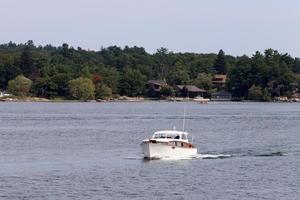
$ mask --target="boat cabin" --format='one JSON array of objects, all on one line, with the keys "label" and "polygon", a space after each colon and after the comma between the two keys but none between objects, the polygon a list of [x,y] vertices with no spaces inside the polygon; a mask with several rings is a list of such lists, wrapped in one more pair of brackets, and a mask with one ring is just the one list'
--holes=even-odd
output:
[{"label": "boat cabin", "polygon": [[158,131],[160,132],[155,132],[152,138],[152,139],[156,139],[171,140],[181,140],[188,141],[188,136],[187,138],[188,133],[187,132],[173,131]]}]

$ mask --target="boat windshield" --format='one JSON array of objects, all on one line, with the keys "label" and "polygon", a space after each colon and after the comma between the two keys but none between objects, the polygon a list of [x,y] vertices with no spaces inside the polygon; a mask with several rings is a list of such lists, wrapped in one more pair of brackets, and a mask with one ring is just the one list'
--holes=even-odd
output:
[{"label": "boat windshield", "polygon": [[156,133],[158,134],[154,134],[154,139],[180,139],[180,134],[172,134],[160,133]]}]

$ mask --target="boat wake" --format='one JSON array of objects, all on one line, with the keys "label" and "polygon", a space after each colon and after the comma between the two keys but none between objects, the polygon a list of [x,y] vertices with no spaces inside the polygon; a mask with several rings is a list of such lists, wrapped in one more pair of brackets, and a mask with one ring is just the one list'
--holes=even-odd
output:
[{"label": "boat wake", "polygon": [[199,154],[198,153],[197,158],[202,159],[219,159],[230,158],[233,156],[229,154]]},{"label": "boat wake", "polygon": [[286,155],[282,152],[278,151],[279,152],[273,152],[258,154],[254,156],[258,157],[271,157],[278,156],[282,156]]},{"label": "boat wake", "polygon": [[[194,156],[178,157],[155,157],[150,160],[161,160],[169,161],[184,160],[201,159],[220,159],[231,158],[232,156],[233,155],[225,154],[198,154]],[[138,157],[128,157],[127,159],[133,160],[142,159],[142,157],[136,158]],[[144,159],[145,160],[149,160],[150,159]]]},{"label": "boat wake", "polygon": [[272,157],[285,156],[293,154],[294,153],[289,153],[285,151],[281,151],[263,150],[248,150],[244,151],[234,150],[235,151],[230,151],[223,153],[225,154],[229,154],[233,156],[234,157]]},{"label": "boat wake", "polygon": [[[260,153],[236,154],[232,153],[230,154],[226,153],[220,154],[198,154],[194,156],[180,157],[158,157],[160,156],[150,159],[153,160],[163,160],[170,161],[183,160],[202,159],[223,159],[237,157],[243,157],[247,156],[256,157],[271,157],[284,156],[289,155],[289,154],[278,151],[276,152],[266,152]],[[126,157],[126,159],[131,160],[149,160],[147,159],[146,159],[141,156],[142,157]]]},{"label": "boat wake", "polygon": [[180,157],[158,157],[154,160],[171,160],[169,161],[176,160],[184,160],[201,159],[220,159],[231,158],[232,156],[228,154],[198,154],[194,156]]},{"label": "boat wake", "polygon": [[196,156],[182,157],[174,157],[168,158],[170,157],[160,158],[160,160],[183,160],[200,159],[220,159],[231,158],[232,156],[228,154],[197,154]]}]

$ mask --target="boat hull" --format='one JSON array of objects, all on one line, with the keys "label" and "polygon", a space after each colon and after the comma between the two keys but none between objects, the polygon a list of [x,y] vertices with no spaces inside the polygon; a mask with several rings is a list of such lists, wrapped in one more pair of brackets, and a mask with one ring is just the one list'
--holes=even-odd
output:
[{"label": "boat hull", "polygon": [[176,146],[172,146],[167,144],[159,143],[155,143],[145,142],[141,144],[144,157],[144,158],[148,159],[152,159],[171,158],[180,158],[193,157],[197,155],[197,149],[196,147],[188,148]]}]

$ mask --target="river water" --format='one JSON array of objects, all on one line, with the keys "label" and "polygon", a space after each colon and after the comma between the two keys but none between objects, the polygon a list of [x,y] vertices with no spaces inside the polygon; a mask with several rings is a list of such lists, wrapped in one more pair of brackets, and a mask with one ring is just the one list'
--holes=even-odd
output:
[{"label": "river water", "polygon": [[[0,103],[0,199],[105,199],[238,199],[282,199],[295,200],[300,198],[300,103],[212,103],[204,105],[193,103],[173,102],[143,102],[129,103]],[[194,143],[198,146],[199,158],[188,160],[162,160],[146,161],[142,159],[140,144],[142,140],[151,136],[154,131],[176,127],[182,129],[183,107],[186,107],[186,130],[192,134]]]}]

